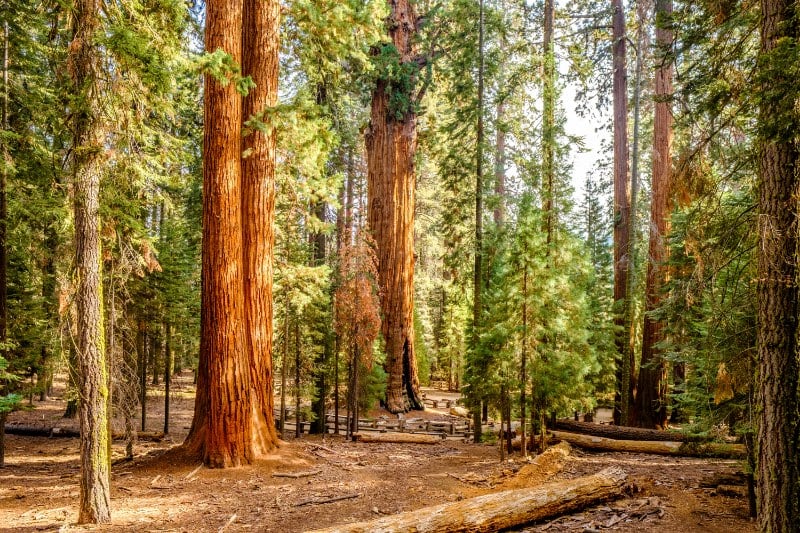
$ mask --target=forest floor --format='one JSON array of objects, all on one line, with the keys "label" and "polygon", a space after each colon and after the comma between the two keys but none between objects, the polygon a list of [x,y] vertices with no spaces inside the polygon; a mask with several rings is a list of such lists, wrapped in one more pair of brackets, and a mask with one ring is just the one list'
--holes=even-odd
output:
[{"label": "forest floor", "polygon": [[[561,472],[552,472],[546,465],[531,475],[518,454],[501,464],[497,446],[469,444],[450,440],[434,445],[382,444],[353,443],[336,436],[310,437],[284,442],[275,454],[252,466],[235,469],[211,470],[171,459],[166,451],[182,441],[190,426],[194,392],[188,374],[173,389],[171,435],[160,443],[137,442],[135,461],[120,461],[124,455],[124,443],[114,442],[112,478],[112,523],[102,526],[76,527],[79,473],[79,439],[6,436],[6,467],[0,470],[0,531],[226,531],[265,531],[287,533],[364,520],[510,488],[534,486],[546,481],[589,475],[611,465],[623,467],[639,490],[630,496],[545,523],[529,526],[518,531],[628,531],[749,533],[757,530],[748,517],[747,499],[730,497],[700,486],[701,481],[718,473],[730,473],[742,468],[740,462],[616,453],[587,453],[574,448]],[[36,409],[12,414],[8,423],[67,427],[75,422],[60,419],[66,403],[57,397],[44,402],[34,402]],[[158,430],[163,428],[163,395],[152,389],[147,430]],[[307,477],[287,478],[281,474],[314,472]]]}]

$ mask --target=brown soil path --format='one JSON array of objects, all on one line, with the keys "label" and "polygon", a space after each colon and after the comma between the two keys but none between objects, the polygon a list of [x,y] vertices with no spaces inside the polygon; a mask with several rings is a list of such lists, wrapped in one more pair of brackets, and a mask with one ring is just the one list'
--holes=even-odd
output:
[{"label": "brown soil path", "polygon": [[[187,430],[193,405],[191,385],[183,381],[172,397],[174,434],[162,443],[137,443],[135,461],[114,464],[112,486],[112,525],[77,527],[78,440],[7,436],[7,467],[0,470],[0,531],[221,531],[259,531],[289,533],[404,511],[481,494],[507,486],[544,482],[542,474],[526,480],[524,473],[516,475],[524,463],[518,456],[501,465],[496,447],[449,441],[434,446],[351,443],[335,437],[314,437],[285,443],[276,454],[251,467],[228,470],[210,470],[174,461],[164,452],[181,441]],[[733,461],[656,457],[636,454],[588,453],[573,450],[557,479],[593,473],[611,464],[624,467],[641,491],[626,499],[544,524],[530,526],[519,531],[657,531],[663,533],[704,532],[755,532],[755,525],[748,520],[746,500],[716,495],[712,489],[699,488],[700,481],[716,473],[734,471],[741,466]],[[30,411],[13,414],[11,422],[45,425],[59,424],[64,402],[55,398]],[[158,410],[164,397],[152,399],[148,430],[158,430],[163,423]],[[315,472],[300,478],[277,477],[272,474]],[[122,459],[123,443],[114,443],[114,460]]]}]

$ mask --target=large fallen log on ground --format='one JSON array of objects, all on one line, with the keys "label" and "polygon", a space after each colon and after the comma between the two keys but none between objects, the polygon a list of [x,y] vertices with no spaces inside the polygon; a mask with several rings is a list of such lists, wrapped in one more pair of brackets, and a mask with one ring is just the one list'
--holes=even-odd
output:
[{"label": "large fallen log on ground", "polygon": [[536,487],[498,492],[454,502],[423,508],[371,521],[341,525],[319,530],[311,533],[393,533],[404,532],[427,533],[472,532],[491,532],[503,530],[567,513],[604,501],[622,496],[626,490],[626,474],[618,468],[609,468],[594,475],[570,480],[540,485]]},{"label": "large fallen log on ground", "polygon": [[[7,425],[5,427],[5,434],[21,436],[76,438],[80,437],[79,431],[71,428],[51,427],[41,427],[17,425]],[[164,432],[151,431],[149,432],[139,432],[135,434],[137,440],[158,441],[163,440],[165,436]],[[125,434],[120,432],[114,432],[111,437],[115,440],[122,440],[126,438]]]},{"label": "large fallen log on ground", "polygon": [[557,438],[579,447],[592,450],[669,455],[703,457],[712,457],[738,459],[746,456],[745,445],[736,444],[702,443],[657,441],[643,441],[619,440],[559,431],[550,432]]},{"label": "large fallen log on ground", "polygon": [[694,435],[672,431],[668,431],[602,424],[575,421],[568,419],[558,419],[553,429],[570,432],[622,440],[659,441],[682,442],[704,442],[712,439],[702,435]]},{"label": "large fallen log on ground", "polygon": [[401,443],[424,444],[437,444],[442,442],[442,437],[438,435],[417,434],[409,433],[354,433],[353,437],[355,441],[367,443]]}]

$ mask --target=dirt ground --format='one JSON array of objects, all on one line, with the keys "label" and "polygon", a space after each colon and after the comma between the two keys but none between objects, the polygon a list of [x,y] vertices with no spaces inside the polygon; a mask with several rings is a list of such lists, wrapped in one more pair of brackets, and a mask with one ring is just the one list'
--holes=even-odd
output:
[{"label": "dirt ground", "polygon": [[[547,480],[564,479],[590,474],[612,465],[623,467],[638,490],[626,498],[541,524],[530,525],[518,531],[629,531],[749,533],[757,530],[748,518],[746,499],[716,494],[714,489],[700,488],[700,481],[718,473],[740,470],[739,462],[615,453],[586,453],[574,448],[559,473],[547,468],[532,468],[518,455],[501,464],[497,447],[448,441],[435,445],[369,444],[346,442],[342,437],[306,437],[285,442],[275,454],[250,467],[215,471],[172,459],[167,450],[181,442],[190,425],[194,394],[187,376],[176,384],[171,398],[173,414],[170,437],[159,443],[137,443],[135,461],[123,462],[123,442],[115,442],[112,475],[112,523],[101,526],[76,526],[79,473],[78,439],[6,436],[6,467],[0,470],[0,531],[120,531],[143,532],[244,531],[295,532],[368,519],[509,488],[538,485]],[[46,402],[35,402],[36,409],[12,414],[8,423],[46,426],[75,424],[60,418],[66,404],[57,397]],[[147,430],[163,429],[163,397],[152,390]],[[288,473],[311,474],[300,478],[280,477]]]}]

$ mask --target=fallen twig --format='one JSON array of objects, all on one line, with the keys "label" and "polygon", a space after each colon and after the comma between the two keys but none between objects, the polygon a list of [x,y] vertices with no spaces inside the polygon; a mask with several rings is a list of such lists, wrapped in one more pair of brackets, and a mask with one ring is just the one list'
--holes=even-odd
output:
[{"label": "fallen twig", "polygon": [[287,478],[291,478],[295,479],[300,478],[313,476],[321,473],[321,470],[312,470],[314,471],[298,472],[277,472],[272,474],[272,477]]},{"label": "fallen twig", "polygon": [[338,454],[338,452],[337,451],[325,446],[313,443],[305,443],[306,445],[311,447],[329,452],[329,453]]},{"label": "fallen twig", "polygon": [[361,494],[351,494],[322,499],[317,499],[315,498],[301,501],[293,505],[296,507],[310,505],[325,504],[345,500],[357,498],[361,496]]}]

